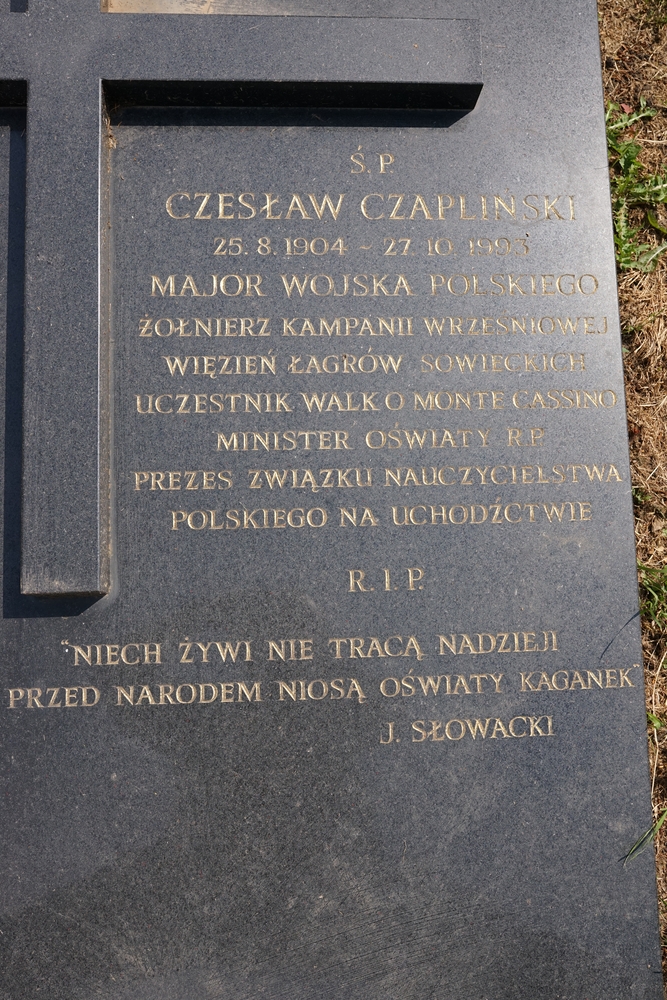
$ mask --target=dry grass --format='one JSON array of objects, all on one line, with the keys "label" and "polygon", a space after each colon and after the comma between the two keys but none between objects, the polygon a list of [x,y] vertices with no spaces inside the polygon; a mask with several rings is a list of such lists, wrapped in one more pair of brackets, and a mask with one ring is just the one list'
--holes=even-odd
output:
[{"label": "dry grass", "polygon": [[[633,481],[635,492],[636,536],[639,561],[654,567],[667,567],[667,253],[651,275],[633,271],[619,272],[619,295],[625,359],[625,372]],[[667,0],[598,0],[606,100],[637,107],[642,97],[660,113],[637,129],[636,137],[642,148],[640,159],[651,172],[658,172],[667,160]],[[643,616],[643,641],[647,687],[647,710],[662,721],[661,728],[648,728],[653,785],[653,804],[655,820],[667,806],[667,620],[660,626],[649,613]],[[667,973],[667,823],[656,840],[663,962]],[[658,234],[654,230],[641,235],[641,242],[655,242]],[[660,221],[664,224],[667,213],[662,209]]]}]

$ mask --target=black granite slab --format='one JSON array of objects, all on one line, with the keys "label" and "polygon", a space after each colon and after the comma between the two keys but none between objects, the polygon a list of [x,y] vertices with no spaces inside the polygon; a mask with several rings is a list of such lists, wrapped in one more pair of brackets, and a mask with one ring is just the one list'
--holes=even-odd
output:
[{"label": "black granite slab", "polygon": [[0,997],[135,1000],[326,998],[479,1000],[659,998],[662,988],[652,853],[621,861],[651,821],[630,483],[595,4],[479,3],[291,10],[286,17],[107,14],[73,2],[2,14],[0,154],[0,314],[3,318],[3,686],[3,844]]}]

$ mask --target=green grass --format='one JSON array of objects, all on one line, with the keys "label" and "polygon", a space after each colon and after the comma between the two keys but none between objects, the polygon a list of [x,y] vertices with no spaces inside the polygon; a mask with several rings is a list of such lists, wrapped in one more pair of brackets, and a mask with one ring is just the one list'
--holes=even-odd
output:
[{"label": "green grass", "polygon": [[625,865],[629,861],[634,859],[646,849],[655,839],[660,829],[667,818],[667,809],[664,809],[654,824],[632,845],[628,852],[622,859]]},{"label": "green grass", "polygon": [[655,730],[662,728],[663,723],[659,718],[652,713],[647,711],[647,716],[648,724],[652,726]]},{"label": "green grass", "polygon": [[654,567],[638,562],[641,603],[641,610],[642,616],[658,627],[664,628],[667,624],[667,566],[661,567]]},{"label": "green grass", "polygon": [[[641,148],[635,137],[636,128],[644,121],[652,119],[659,111],[648,106],[642,97],[638,111],[625,112],[615,103],[608,104],[606,114],[606,127],[609,156],[616,259],[620,270],[634,269],[644,272],[653,271],[659,258],[667,249],[667,241],[652,243],[641,241],[640,233],[651,229],[656,235],[667,236],[667,228],[659,220],[656,213],[657,206],[667,204],[667,167],[660,173],[650,174],[639,159]],[[629,219],[631,210],[640,210],[642,222],[638,225],[631,225]]]},{"label": "green grass", "polygon": [[649,19],[652,25],[657,28],[667,23],[667,0],[646,0],[646,6]]}]

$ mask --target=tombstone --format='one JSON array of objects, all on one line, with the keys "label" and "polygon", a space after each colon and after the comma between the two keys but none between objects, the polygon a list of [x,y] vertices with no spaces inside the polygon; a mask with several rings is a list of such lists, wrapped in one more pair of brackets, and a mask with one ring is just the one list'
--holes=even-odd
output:
[{"label": "tombstone", "polygon": [[2,707],[5,769],[2,997],[135,1000],[246,998],[657,998],[662,995],[653,852],[626,857],[651,822],[631,497],[595,4],[426,0],[358,6],[348,1],[216,4],[111,0],[103,12],[77,0],[13,2],[0,17],[0,207],[4,338]]}]

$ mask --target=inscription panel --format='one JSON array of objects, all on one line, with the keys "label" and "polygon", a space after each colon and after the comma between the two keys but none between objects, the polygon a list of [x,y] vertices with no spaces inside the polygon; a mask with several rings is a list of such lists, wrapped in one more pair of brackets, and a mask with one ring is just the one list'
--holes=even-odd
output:
[{"label": "inscription panel", "polygon": [[[563,542],[595,547],[629,488],[620,369],[609,368],[610,348],[618,334],[611,263],[594,258],[587,241],[592,205],[580,180],[564,171],[512,190],[487,166],[489,184],[460,165],[464,129],[331,128],[317,123],[282,129],[268,124],[248,127],[119,126],[113,156],[118,378],[119,497],[146,557],[159,573],[173,575],[174,558],[197,556],[199,577],[213,587],[221,556],[241,591],[263,585],[312,589],[335,615],[404,617],[427,624],[445,598],[452,612],[473,580],[455,572],[456,586],[446,585],[456,564],[486,553],[481,576],[492,588],[495,552],[531,577]],[[455,160],[456,171],[434,172],[429,164]],[[253,552],[262,531],[260,565]],[[406,606],[404,592],[420,595]]]}]

